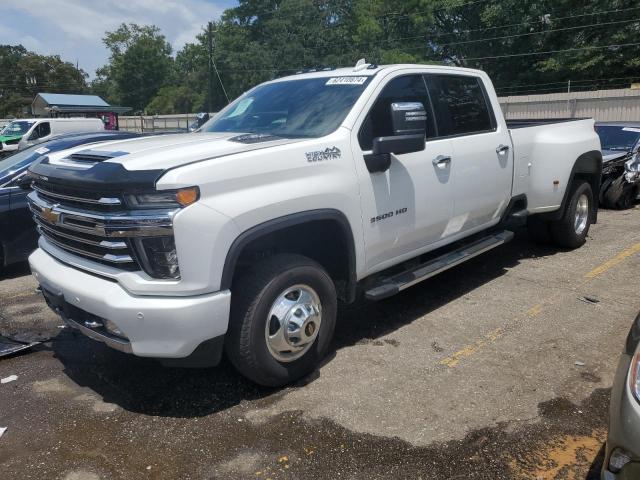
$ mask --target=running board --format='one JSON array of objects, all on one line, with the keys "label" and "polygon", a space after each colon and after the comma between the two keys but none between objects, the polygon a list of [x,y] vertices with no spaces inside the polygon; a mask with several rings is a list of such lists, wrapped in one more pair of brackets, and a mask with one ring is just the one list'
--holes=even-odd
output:
[{"label": "running board", "polygon": [[422,281],[432,277],[440,273],[510,241],[514,236],[513,232],[505,230],[482,238],[474,242],[442,255],[409,270],[381,280],[380,284],[366,291],[364,296],[370,300],[381,300],[392,296]]}]

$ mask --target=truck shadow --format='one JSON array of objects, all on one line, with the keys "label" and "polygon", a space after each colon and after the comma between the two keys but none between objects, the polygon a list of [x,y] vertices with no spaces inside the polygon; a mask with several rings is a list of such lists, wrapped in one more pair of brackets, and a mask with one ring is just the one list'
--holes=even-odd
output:
[{"label": "truck shadow", "polygon": [[[218,367],[209,369],[189,369],[167,368],[154,361],[120,353],[73,332],[63,331],[52,343],[52,348],[57,359],[63,364],[65,373],[77,384],[94,390],[106,402],[115,404],[128,411],[149,415],[176,417],[197,417],[215,413],[247,401],[257,401],[262,408],[278,400],[288,390],[259,387],[240,376],[225,359]],[[535,245],[529,242],[525,233],[519,231],[512,242],[492,253],[488,253],[418,285],[390,299],[378,303],[364,301],[340,310],[333,347],[325,362],[330,362],[339,349],[363,342],[372,342],[422,317],[490,281],[503,275],[523,259],[553,255],[559,250]],[[289,389],[313,382],[321,374],[317,371]]]},{"label": "truck shadow", "polygon": [[31,273],[30,268],[28,262],[19,262],[21,263],[12,264],[4,268],[0,267],[0,281],[7,279],[13,279],[32,274]]}]

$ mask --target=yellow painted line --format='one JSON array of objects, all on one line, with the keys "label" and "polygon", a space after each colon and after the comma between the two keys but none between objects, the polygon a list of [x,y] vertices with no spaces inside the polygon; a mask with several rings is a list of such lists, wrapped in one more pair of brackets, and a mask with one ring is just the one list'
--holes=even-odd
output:
[{"label": "yellow painted line", "polygon": [[540,304],[538,304],[533,307],[529,309],[526,313],[526,315],[533,318],[534,317],[538,316],[542,311],[542,305]]},{"label": "yellow painted line", "polygon": [[504,330],[502,328],[498,328],[486,334],[480,339],[473,344],[466,346],[449,357],[442,359],[439,363],[447,366],[451,368],[456,367],[462,359],[472,356],[480,349],[488,343],[494,342],[504,334]]},{"label": "yellow painted line", "polygon": [[[500,327],[486,334],[473,343],[465,346],[450,356],[443,359],[438,363],[454,369],[461,361],[474,355],[482,348],[503,336],[505,332],[504,327]],[[621,252],[611,259],[605,262],[585,275],[586,280],[581,283],[582,287],[592,279],[597,277],[620,264],[626,259],[640,252],[640,242]],[[529,318],[536,318],[543,310],[543,304],[550,304],[556,299],[562,296],[561,292],[557,292],[541,303],[537,304],[526,311],[524,315]]]},{"label": "yellow painted line", "polygon": [[624,250],[614,257],[589,272],[585,276],[585,278],[590,279],[595,278],[620,264],[626,259],[640,252],[640,243],[638,243]]}]

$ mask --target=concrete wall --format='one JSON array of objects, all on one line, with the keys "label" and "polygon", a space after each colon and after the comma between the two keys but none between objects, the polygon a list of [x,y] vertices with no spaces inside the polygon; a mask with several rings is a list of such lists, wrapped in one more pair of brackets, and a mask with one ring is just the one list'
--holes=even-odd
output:
[{"label": "concrete wall", "polygon": [[619,120],[640,121],[640,90],[634,89],[618,89],[583,92],[543,94],[535,95],[501,97],[499,99],[503,112],[508,119],[518,119],[591,117],[598,121]]}]

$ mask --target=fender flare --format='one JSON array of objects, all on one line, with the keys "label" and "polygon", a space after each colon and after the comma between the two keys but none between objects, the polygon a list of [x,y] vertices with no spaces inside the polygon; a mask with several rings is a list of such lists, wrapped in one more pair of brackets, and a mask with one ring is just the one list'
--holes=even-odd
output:
[{"label": "fender flare", "polygon": [[347,244],[348,272],[346,295],[347,299],[355,299],[357,281],[355,243],[352,229],[347,218],[341,211],[333,209],[317,209],[319,210],[303,211],[269,220],[250,228],[239,235],[232,244],[227,253],[223,269],[220,287],[221,290],[227,290],[231,288],[233,277],[239,257],[246,246],[255,240],[261,237],[289,227],[314,221],[323,220],[334,221],[340,226]]},{"label": "fender flare", "polygon": [[552,212],[540,214],[540,218],[552,221],[559,220],[564,214],[569,197],[571,186],[578,175],[589,175],[589,183],[592,189],[594,202],[593,215],[592,223],[596,223],[597,219],[599,191],[601,183],[603,159],[601,151],[597,150],[593,150],[581,154],[576,160],[571,170],[560,208]]}]

